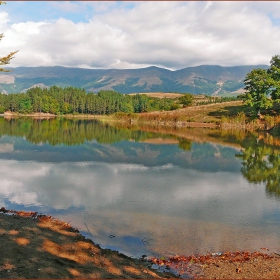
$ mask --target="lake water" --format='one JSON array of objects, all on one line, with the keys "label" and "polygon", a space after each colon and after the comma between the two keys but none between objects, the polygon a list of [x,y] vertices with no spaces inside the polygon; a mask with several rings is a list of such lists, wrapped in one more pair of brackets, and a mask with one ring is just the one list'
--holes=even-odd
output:
[{"label": "lake water", "polygon": [[0,118],[0,205],[8,209],[34,211],[56,217],[70,223],[88,237],[103,247],[117,250],[131,256],[139,257],[144,254],[148,255],[163,256],[178,254],[188,255],[240,250],[254,251],[266,246],[272,251],[280,251],[280,159],[279,138],[268,135],[252,135],[228,133],[207,129],[166,129],[165,134],[152,128],[119,128],[89,120],[85,121],[55,119],[51,120],[11,119]]}]

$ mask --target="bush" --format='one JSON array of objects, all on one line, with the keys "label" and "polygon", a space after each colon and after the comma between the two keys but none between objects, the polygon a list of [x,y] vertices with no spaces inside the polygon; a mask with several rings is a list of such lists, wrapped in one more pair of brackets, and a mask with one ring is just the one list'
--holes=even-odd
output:
[{"label": "bush", "polygon": [[183,107],[191,106],[193,103],[193,95],[188,93],[186,94],[185,94],[179,98],[179,103],[183,105]]},{"label": "bush", "polygon": [[175,110],[180,108],[180,105],[176,103],[174,103],[170,106],[170,110]]}]

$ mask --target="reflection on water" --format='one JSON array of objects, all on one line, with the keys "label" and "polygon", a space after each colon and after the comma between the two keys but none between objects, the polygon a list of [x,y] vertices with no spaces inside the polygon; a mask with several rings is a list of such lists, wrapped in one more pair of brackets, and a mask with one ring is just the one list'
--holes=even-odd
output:
[{"label": "reflection on water", "polygon": [[251,138],[244,141],[243,148],[241,154],[236,155],[242,159],[242,166],[241,171],[243,175],[249,182],[257,184],[258,183],[264,183],[266,187],[267,194],[277,197],[280,197],[280,149],[276,147],[265,145],[263,140],[259,141],[255,138]]},{"label": "reflection on water", "polygon": [[156,254],[160,255],[201,253],[232,250],[257,250],[261,247],[278,248],[280,239],[279,232],[279,201],[267,193],[279,194],[279,155],[276,148],[256,139],[253,135],[241,137],[236,137],[232,134],[225,135],[213,130],[178,130],[169,133],[153,132],[151,128],[145,130],[113,127],[93,121],[64,120],[60,119],[50,120],[0,120],[0,205],[10,209],[32,210],[53,215],[68,222],[77,227],[86,235],[103,246],[119,250],[129,255]]},{"label": "reflection on water", "polygon": [[9,119],[0,118],[0,135],[20,136],[25,138],[29,142],[33,144],[68,145],[77,145],[85,143],[87,141],[95,140],[99,143],[106,144],[110,144],[124,140],[132,139],[135,141],[144,141],[151,138],[153,139],[161,136],[162,139],[174,139],[173,135],[164,135],[157,133],[146,132],[139,130],[133,130],[126,128],[119,129],[115,127],[92,120],[62,119],[63,118],[45,119],[33,119],[29,118]]}]

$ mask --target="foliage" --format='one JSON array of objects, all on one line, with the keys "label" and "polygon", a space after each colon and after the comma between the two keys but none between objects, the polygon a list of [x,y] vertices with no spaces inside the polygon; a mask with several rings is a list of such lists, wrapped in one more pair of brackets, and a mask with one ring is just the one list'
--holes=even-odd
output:
[{"label": "foliage", "polygon": [[271,98],[271,88],[273,84],[273,81],[271,77],[267,72],[266,70],[262,69],[255,69],[248,73],[244,81],[246,93],[245,96],[245,104],[255,108],[259,112],[260,109],[266,109],[272,107],[273,103],[272,99]]},{"label": "foliage", "polygon": [[[127,95],[111,90],[103,90],[96,94],[92,92],[87,93],[84,89],[69,86],[64,88],[56,86],[45,88],[36,87],[28,89],[26,93],[4,94],[0,94],[0,114],[6,111],[17,112],[22,114],[43,113],[48,113],[58,115],[65,115],[70,114],[74,115],[79,114],[102,115],[107,115],[114,114],[119,112],[124,114],[143,113],[154,111],[169,111],[181,108],[182,104],[185,106],[192,104],[194,97],[190,94],[186,94],[179,98],[164,98],[152,97],[145,94]],[[233,98],[223,98],[205,97],[211,102],[218,103],[230,101]]]},{"label": "foliage", "polygon": [[185,94],[179,98],[179,103],[183,105],[183,107],[191,106],[193,103],[193,99],[194,99],[192,94],[188,93]]},{"label": "foliage", "polygon": [[88,93],[83,89],[71,87],[64,87],[53,86],[49,88],[50,89],[37,87],[28,89],[25,93],[19,93],[6,95],[4,94],[0,94],[0,112],[8,111],[26,114],[38,112],[39,113],[49,113],[58,115],[69,114],[81,114],[104,115],[113,114],[117,112],[129,113],[141,113],[153,111],[170,110],[176,110],[181,106],[177,103],[177,99],[167,98],[160,98],[150,97],[144,94],[127,95],[111,90],[101,90],[98,94]]},{"label": "foliage", "polygon": [[259,69],[254,69],[246,75],[244,82],[245,86],[245,95],[242,97],[246,105],[250,106],[255,108],[259,115],[261,109],[267,109],[272,107],[274,103],[280,101],[280,55],[275,55],[277,56],[273,56],[270,62],[270,67],[266,70],[258,68]]},{"label": "foliage", "polygon": [[170,106],[170,110],[176,110],[180,108],[180,105],[176,103],[174,103]]},{"label": "foliage", "polygon": [[273,81],[271,89],[271,98],[276,102],[280,102],[280,56],[278,55],[274,56],[273,56],[270,62],[271,65],[269,69],[267,70],[269,75],[271,76]]}]

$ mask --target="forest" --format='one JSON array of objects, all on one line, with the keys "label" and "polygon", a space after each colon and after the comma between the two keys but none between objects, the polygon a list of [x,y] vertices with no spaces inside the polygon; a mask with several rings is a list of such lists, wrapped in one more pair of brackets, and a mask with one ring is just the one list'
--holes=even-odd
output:
[{"label": "forest", "polygon": [[[43,113],[48,113],[57,115],[74,114],[109,115],[117,112],[132,113],[138,113],[156,111],[164,111],[175,110],[184,107],[190,106],[194,104],[194,95],[187,93],[177,98],[162,98],[152,97],[145,94],[138,94],[132,95],[124,94],[111,90],[104,90],[100,91],[96,94],[92,92],[87,93],[84,89],[72,87],[64,87],[53,86],[48,88],[35,87],[27,90],[26,93],[6,94],[0,93],[0,115],[8,111],[22,114]],[[228,97],[220,98],[216,98],[206,97],[207,102],[203,102],[200,104],[229,101],[237,98]]]},{"label": "forest", "polygon": [[97,94],[91,92],[87,93],[84,89],[69,87],[64,88],[56,86],[53,86],[49,88],[41,88],[37,87],[28,89],[26,93],[7,94],[0,94],[0,113],[3,113],[7,111],[16,112],[23,114],[28,114],[37,112],[44,113],[49,113],[58,115],[69,114],[81,114],[108,115],[117,112],[134,113],[147,112],[157,110],[172,110],[192,104],[193,98],[192,94],[186,94],[181,98],[176,99],[164,98],[156,98],[150,97],[144,94],[127,95],[110,90],[105,91],[101,91]]}]

